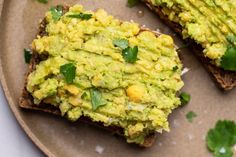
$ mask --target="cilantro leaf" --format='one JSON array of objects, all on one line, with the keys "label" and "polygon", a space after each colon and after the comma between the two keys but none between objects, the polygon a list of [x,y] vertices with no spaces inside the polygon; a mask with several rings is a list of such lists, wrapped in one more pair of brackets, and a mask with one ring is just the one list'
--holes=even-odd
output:
[{"label": "cilantro leaf", "polygon": [[222,121],[220,120],[216,123],[215,128],[211,129],[208,131],[206,139],[208,148],[210,151],[214,152],[214,156],[217,157],[232,157],[233,154],[231,148],[233,146],[236,144],[236,123],[233,121],[226,120]]},{"label": "cilantro leaf", "polygon": [[134,48],[128,47],[125,49],[123,49],[122,54],[122,55],[126,62],[131,63],[135,63],[137,59],[138,49],[138,47],[136,46],[132,47]]},{"label": "cilantro leaf", "polygon": [[129,44],[128,40],[124,39],[117,39],[113,40],[113,45],[118,47],[122,49],[126,49],[129,45]]},{"label": "cilantro leaf", "polygon": [[105,105],[106,103],[102,98],[102,93],[98,90],[95,88],[91,88],[90,91],[91,101],[92,105],[92,109],[95,110],[99,107]]},{"label": "cilantro leaf", "polygon": [[191,111],[187,113],[186,116],[186,117],[189,122],[193,122],[193,119],[198,116],[197,115],[195,112]]},{"label": "cilantro leaf", "polygon": [[228,35],[226,38],[230,43],[234,44],[235,41],[236,43],[236,36],[232,35]]},{"label": "cilantro leaf", "polygon": [[54,21],[58,21],[61,17],[63,14],[63,6],[59,5],[55,6],[57,7],[52,7],[51,6],[50,11],[52,15],[52,17]]},{"label": "cilantro leaf", "polygon": [[182,105],[186,105],[191,99],[191,97],[188,93],[184,92],[182,92],[179,97],[180,97],[180,100]]},{"label": "cilantro leaf", "polygon": [[29,64],[32,57],[32,54],[30,49],[24,49],[24,55],[25,63]]},{"label": "cilantro leaf", "polygon": [[47,4],[48,2],[48,0],[36,0],[40,3]]},{"label": "cilantro leaf", "polygon": [[171,69],[175,72],[178,70],[178,66],[175,66]]},{"label": "cilantro leaf", "polygon": [[129,44],[128,40],[124,39],[117,39],[113,40],[113,45],[118,47],[122,49],[122,55],[126,62],[131,63],[135,63],[137,59],[138,50],[138,46],[134,46],[133,48],[129,46]]},{"label": "cilantro leaf", "polygon": [[127,2],[127,6],[130,7],[132,7],[136,5],[141,1],[139,0],[128,0]]},{"label": "cilantro leaf", "polygon": [[92,14],[85,14],[81,13],[77,13],[75,14],[71,14],[67,15],[67,17],[74,18],[76,18],[84,20],[89,20],[92,16]]},{"label": "cilantro leaf", "polygon": [[75,80],[76,68],[73,63],[69,63],[62,65],[60,68],[60,73],[63,74],[64,77],[66,82],[70,84],[73,83],[74,78]]},{"label": "cilantro leaf", "polygon": [[216,150],[214,152],[214,156],[217,157],[232,157],[233,155],[232,149],[229,147],[218,147],[220,148],[216,148]]},{"label": "cilantro leaf", "polygon": [[221,67],[225,70],[236,71],[236,47],[232,46],[228,46],[228,47],[224,55],[221,59],[222,59],[221,62]]}]

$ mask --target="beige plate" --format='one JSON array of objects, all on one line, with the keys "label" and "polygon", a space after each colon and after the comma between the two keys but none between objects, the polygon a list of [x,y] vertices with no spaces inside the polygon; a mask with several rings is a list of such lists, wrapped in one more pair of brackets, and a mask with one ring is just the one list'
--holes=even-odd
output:
[{"label": "beige plate", "polygon": [[[122,138],[118,138],[103,130],[80,123],[71,123],[58,117],[42,113],[22,110],[18,107],[18,101],[24,81],[24,75],[28,66],[24,63],[23,52],[23,48],[27,47],[35,36],[37,30],[39,19],[44,17],[44,13],[51,5],[67,3],[71,5],[79,2],[85,6],[85,8],[90,9],[104,8],[112,15],[123,20],[133,20],[150,28],[155,29],[160,28],[163,33],[174,34],[165,26],[145,7],[140,5],[130,9],[126,7],[126,0],[69,0],[65,1],[55,0],[48,0],[51,2],[46,5],[38,3],[37,0],[7,0],[4,2],[0,29],[0,73],[2,85],[9,104],[17,119],[25,131],[38,147],[49,156],[66,157],[92,157],[96,156],[111,157],[128,157],[126,156],[138,157],[211,157],[210,153],[207,151],[204,138],[209,128],[214,126],[215,122],[219,119],[229,119],[236,120],[236,89],[228,93],[224,93],[217,88],[201,65],[191,53],[191,51],[185,50],[184,55],[184,64],[191,70],[183,76],[187,86],[182,90],[191,93],[192,99],[190,104],[174,111],[170,118],[171,132],[159,135],[156,143],[152,148],[146,149],[142,149],[136,146],[128,144]],[[192,110],[198,114],[193,123],[189,123],[185,117],[186,113]],[[98,145],[104,148],[102,155],[98,154],[95,149]],[[144,11],[144,16],[139,18],[138,14],[139,10]],[[176,42],[180,46],[181,42],[175,37]]]}]

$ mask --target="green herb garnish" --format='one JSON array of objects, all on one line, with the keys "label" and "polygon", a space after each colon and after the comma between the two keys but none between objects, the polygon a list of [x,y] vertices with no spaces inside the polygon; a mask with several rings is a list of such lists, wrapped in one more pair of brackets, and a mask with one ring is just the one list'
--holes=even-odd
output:
[{"label": "green herb garnish", "polygon": [[179,97],[180,97],[180,100],[182,105],[186,105],[191,99],[191,97],[188,93],[184,92],[182,92]]},{"label": "green herb garnish", "polygon": [[58,21],[61,17],[63,14],[63,6],[59,5],[55,6],[57,7],[52,7],[51,6],[50,11],[52,15],[52,17],[54,21]]},{"label": "green herb garnish", "polygon": [[221,67],[225,70],[236,71],[236,46],[235,44],[236,40],[236,36],[230,35],[225,38],[228,40],[229,44],[225,53],[222,57],[221,60]]},{"label": "green herb garnish", "polygon": [[234,121],[224,120],[222,121],[220,120],[216,123],[215,128],[209,130],[206,139],[207,145],[209,150],[214,153],[214,157],[232,157],[233,155],[232,147],[236,144],[236,124]]},{"label": "green herb garnish", "polygon": [[128,48],[129,44],[128,40],[124,39],[117,39],[113,40],[113,45],[118,47],[122,49],[124,49]]},{"label": "green herb garnish", "polygon": [[233,156],[233,152],[232,152],[231,148],[227,147],[218,147],[220,148],[216,148],[216,150],[214,152],[214,157],[232,157]]},{"label": "green herb garnish", "polygon": [[60,73],[63,74],[64,77],[66,82],[70,84],[73,83],[74,78],[75,80],[76,68],[73,63],[67,63],[69,64],[65,64],[60,67]]},{"label": "green herb garnish", "polygon": [[193,119],[198,116],[197,115],[195,112],[191,111],[187,113],[186,116],[186,117],[189,122],[193,122]]},{"label": "green herb garnish", "polygon": [[67,17],[74,18],[76,18],[84,20],[89,20],[92,16],[92,14],[88,14],[78,13],[76,14],[71,14],[67,15]]},{"label": "green herb garnish", "polygon": [[46,4],[48,3],[48,0],[36,0],[41,3]]},{"label": "green herb garnish", "polygon": [[113,41],[113,45],[122,49],[122,55],[126,62],[131,63],[135,63],[137,59],[138,49],[137,45],[136,47],[135,45],[133,48],[129,46],[129,43],[127,39],[116,39],[114,40]]},{"label": "green herb garnish", "polygon": [[225,70],[236,71],[236,47],[234,46],[228,46],[228,47],[224,55],[221,59],[221,67]]},{"label": "green herb garnish", "polygon": [[91,88],[90,91],[91,101],[92,105],[92,109],[95,110],[99,107],[105,105],[106,103],[102,98],[102,93],[98,90],[95,88]]},{"label": "green herb garnish", "polygon": [[178,70],[178,66],[174,66],[172,69],[174,72]]},{"label": "green herb garnish", "polygon": [[30,49],[24,49],[24,55],[25,63],[29,64],[32,57],[32,54]]},{"label": "green herb garnish", "polygon": [[228,35],[226,38],[230,43],[234,44],[236,41],[236,36],[232,35]]},{"label": "green herb garnish", "polygon": [[141,1],[139,0],[128,0],[127,2],[127,6],[130,7],[132,7],[136,5]]},{"label": "green herb garnish", "polygon": [[132,47],[134,48],[128,47],[125,49],[123,49],[122,54],[122,55],[126,62],[131,63],[135,63],[137,59],[138,49],[138,47],[136,46]]}]

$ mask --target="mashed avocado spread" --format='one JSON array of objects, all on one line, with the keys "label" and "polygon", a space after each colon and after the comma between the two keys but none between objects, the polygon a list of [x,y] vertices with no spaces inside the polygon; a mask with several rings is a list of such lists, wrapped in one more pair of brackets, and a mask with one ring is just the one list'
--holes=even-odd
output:
[{"label": "mashed avocado spread", "polygon": [[[60,109],[62,115],[72,121],[76,121],[82,116],[86,116],[97,122],[103,122],[105,126],[113,125],[118,126],[124,129],[124,134],[128,142],[132,142],[142,144],[146,135],[156,131],[169,130],[168,117],[172,110],[180,104],[180,100],[176,97],[176,93],[183,85],[181,78],[181,73],[182,65],[175,50],[172,38],[166,35],[157,36],[149,31],[141,31],[138,24],[129,22],[122,22],[109,15],[103,10],[97,10],[96,12],[84,11],[82,5],[75,5],[69,9],[69,11],[56,20],[53,16],[52,10],[46,13],[47,26],[46,31],[48,35],[44,36],[39,36],[33,41],[32,46],[33,50],[39,54],[48,57],[40,62],[32,73],[28,77],[27,90],[32,94],[35,104],[45,103],[50,104]],[[124,57],[128,42],[130,48],[127,52],[137,52],[137,61],[130,63]],[[68,71],[70,76],[66,76]]]},{"label": "mashed avocado spread", "polygon": [[[151,0],[152,5],[160,6],[163,13],[168,16],[169,20],[179,23],[183,27],[182,34],[184,38],[191,38],[199,44],[204,48],[204,55],[212,60],[215,65],[223,67],[226,70],[236,71],[236,66],[235,62],[236,54],[236,49],[235,45],[236,39],[236,1],[232,0]],[[226,64],[225,61],[222,61],[222,57],[227,54],[233,59],[228,61],[235,67],[227,67],[227,65],[221,65]],[[234,42],[234,51],[229,52],[229,48],[230,42]],[[234,37],[234,40],[228,40],[229,37]]]}]

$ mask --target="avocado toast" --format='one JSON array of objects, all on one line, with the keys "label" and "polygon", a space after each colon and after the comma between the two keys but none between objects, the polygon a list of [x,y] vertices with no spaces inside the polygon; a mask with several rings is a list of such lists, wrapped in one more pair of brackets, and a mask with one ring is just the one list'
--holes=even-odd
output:
[{"label": "avocado toast", "polygon": [[155,139],[155,132],[169,131],[168,116],[174,108],[180,105],[180,101],[176,94],[183,85],[181,78],[182,65],[176,52],[172,38],[170,36],[157,34],[145,29],[141,29],[136,23],[122,22],[110,16],[103,10],[99,10],[95,12],[87,11],[83,11],[83,6],[77,5],[70,8],[59,6],[51,8],[40,25],[40,29],[37,38],[32,43],[32,49],[33,53],[20,103],[20,107],[27,109],[39,110],[63,116],[72,121],[80,120],[89,123],[103,127],[126,138],[128,143],[135,143],[145,147],[151,146]]},{"label": "avocado toast", "polygon": [[204,65],[207,71],[211,74],[212,78],[216,81],[220,88],[225,90],[229,90],[236,86],[236,49],[235,45],[236,15],[235,16],[236,3],[233,1],[216,1],[212,0],[206,1],[201,0],[197,1],[193,1],[185,0],[181,1],[171,0],[144,0],[148,7],[156,13],[161,19],[184,39],[188,43],[190,43],[190,46],[196,55]]}]

